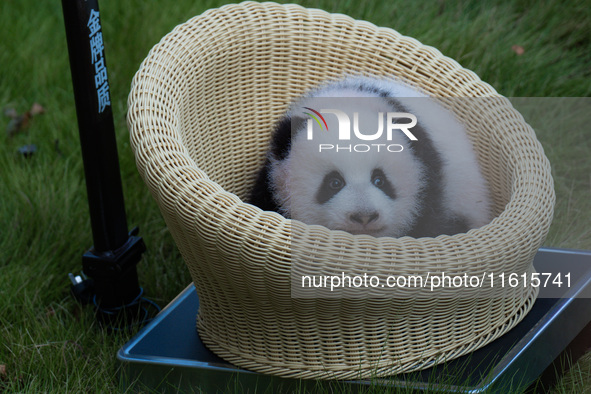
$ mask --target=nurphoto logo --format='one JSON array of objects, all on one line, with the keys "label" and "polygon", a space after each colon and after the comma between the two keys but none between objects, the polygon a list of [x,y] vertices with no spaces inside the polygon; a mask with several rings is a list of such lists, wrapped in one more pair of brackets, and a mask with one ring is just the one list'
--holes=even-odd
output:
[{"label": "nurphoto logo", "polygon": [[[335,132],[329,129],[328,124],[323,114],[334,115],[338,123],[338,141],[351,141],[352,135],[352,131],[355,138],[361,141],[375,141],[381,139],[385,129],[387,141],[392,141],[393,137],[394,131],[402,131],[410,141],[417,141],[417,138],[410,131],[417,123],[417,119],[415,115],[404,112],[380,112],[376,113],[378,122],[377,131],[369,130],[361,130],[359,116],[359,112],[353,112],[353,123],[349,115],[343,111],[336,109],[321,109],[318,111],[309,107],[304,107],[308,112],[303,112],[310,117],[307,120],[307,140],[314,140],[314,121],[319,127],[321,132]],[[335,151],[362,152],[377,151],[400,152],[404,149],[401,144],[367,143],[343,145],[339,144],[319,143],[319,152],[328,151]],[[407,119],[411,122],[403,123],[396,123],[400,119]]]}]

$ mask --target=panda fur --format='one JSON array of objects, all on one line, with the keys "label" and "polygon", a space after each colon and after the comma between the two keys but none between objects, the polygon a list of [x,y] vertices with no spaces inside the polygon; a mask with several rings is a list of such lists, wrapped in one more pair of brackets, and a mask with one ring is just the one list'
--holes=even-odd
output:
[{"label": "panda fur", "polygon": [[[463,125],[450,112],[423,93],[403,82],[365,77],[348,77],[314,89],[294,103],[276,125],[264,166],[259,173],[249,197],[249,202],[263,209],[277,212],[310,225],[318,224],[333,230],[343,230],[355,234],[368,234],[376,237],[389,236],[433,237],[443,234],[452,235],[480,227],[490,221],[490,198],[486,182],[481,174],[476,157]],[[376,99],[341,103],[347,113],[359,112],[359,120],[370,119],[371,114],[364,118],[363,114],[402,112],[414,114],[419,122],[410,130],[417,140],[412,142],[404,133],[394,131],[391,141],[381,141],[387,144],[397,144],[403,147],[401,152],[360,153],[343,151],[338,152],[318,152],[318,143],[337,144],[336,132],[315,133],[313,142],[306,138],[306,117],[302,108],[326,107],[326,97],[372,97]],[[328,124],[328,130],[338,130],[337,117],[329,114],[324,117]],[[366,130],[377,130],[377,123]],[[352,145],[356,138],[352,132]]]}]

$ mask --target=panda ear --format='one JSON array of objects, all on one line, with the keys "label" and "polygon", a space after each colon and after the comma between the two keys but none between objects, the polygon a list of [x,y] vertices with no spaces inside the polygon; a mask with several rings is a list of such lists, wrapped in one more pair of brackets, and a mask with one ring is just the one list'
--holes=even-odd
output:
[{"label": "panda ear", "polygon": [[292,136],[292,132],[300,130],[304,130],[306,122],[301,116],[288,116],[290,115],[284,117],[276,124],[271,142],[270,153],[276,158],[280,160],[286,159],[290,153]]},{"label": "panda ear", "polygon": [[281,161],[270,157],[270,162],[269,183],[278,206],[281,212],[289,218],[290,194],[291,196],[290,184],[289,157],[286,158]]}]

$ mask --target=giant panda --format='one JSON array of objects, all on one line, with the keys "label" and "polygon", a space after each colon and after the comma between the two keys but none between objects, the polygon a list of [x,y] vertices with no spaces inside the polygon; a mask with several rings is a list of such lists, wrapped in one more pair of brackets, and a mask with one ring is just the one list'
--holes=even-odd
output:
[{"label": "giant panda", "polygon": [[[312,90],[294,102],[275,125],[265,163],[258,173],[247,201],[265,210],[270,210],[311,225],[321,225],[333,230],[342,230],[354,234],[365,234],[377,237],[435,237],[443,234],[452,235],[485,225],[491,218],[491,204],[487,183],[481,173],[473,148],[464,127],[449,110],[416,88],[399,80],[389,80],[370,77],[347,77],[340,80],[326,83]],[[356,126],[361,135],[350,131],[348,140],[339,139],[342,125],[337,113],[326,110],[322,113],[321,108],[333,108],[348,114],[351,131]],[[411,129],[412,117],[388,118],[385,114],[413,114],[417,123]],[[410,126],[396,128],[388,135],[386,129],[388,121]],[[382,134],[370,141],[367,135],[378,136],[382,115]]]}]

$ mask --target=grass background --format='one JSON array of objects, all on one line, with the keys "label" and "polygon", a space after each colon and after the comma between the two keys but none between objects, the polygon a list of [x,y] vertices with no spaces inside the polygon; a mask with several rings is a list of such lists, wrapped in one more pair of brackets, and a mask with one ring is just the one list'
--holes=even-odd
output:
[{"label": "grass background", "polygon": [[[12,107],[23,113],[36,101],[45,107],[46,113],[33,119],[27,130],[12,137],[0,131],[0,392],[108,392],[118,390],[116,351],[130,338],[131,334],[108,335],[96,327],[91,309],[82,309],[69,297],[67,273],[81,270],[81,255],[92,243],[84,178],[60,1],[4,0],[0,1],[0,108]],[[475,72],[505,96],[540,97],[587,97],[591,95],[591,6],[588,1],[489,1],[471,0],[449,1],[343,1],[302,1],[302,5],[345,14],[393,28],[439,50]],[[132,78],[149,49],[176,25],[212,7],[222,5],[221,1],[101,0],[100,6],[110,85],[129,226],[138,225],[149,249],[138,266],[140,282],[152,299],[164,306],[191,281],[155,204],[136,171],[125,122],[126,98]],[[557,113],[552,124],[540,120],[534,108],[530,119],[552,164],[557,196],[555,219],[545,246],[591,249],[589,218],[591,210],[591,129],[583,117],[589,118],[588,105],[567,125],[561,123]],[[587,354],[558,385],[557,392],[591,392],[591,354]],[[19,146],[32,143],[38,145],[38,152],[27,160],[15,153]],[[518,56],[512,49],[515,44],[524,48],[524,53]],[[1,117],[0,129],[5,130],[10,118]],[[546,108],[536,109],[546,115]]]}]

